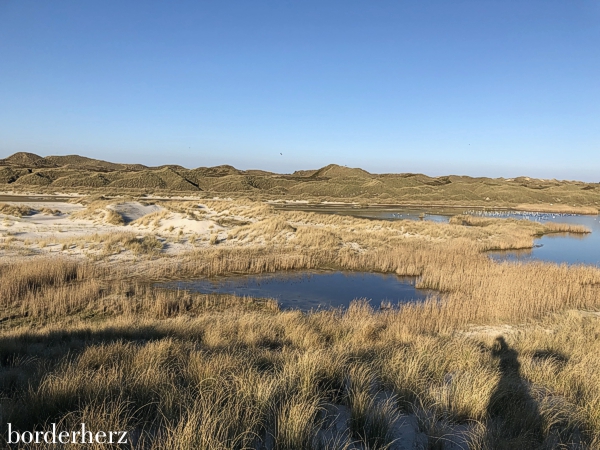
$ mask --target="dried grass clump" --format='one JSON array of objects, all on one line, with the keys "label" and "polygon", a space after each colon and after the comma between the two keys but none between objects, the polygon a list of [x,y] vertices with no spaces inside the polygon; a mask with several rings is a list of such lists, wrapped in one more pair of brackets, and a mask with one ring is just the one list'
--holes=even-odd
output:
[{"label": "dried grass clump", "polygon": [[148,226],[159,227],[161,220],[166,218],[170,215],[169,211],[165,210],[157,211],[143,216],[130,223],[130,225],[135,225]]},{"label": "dried grass clump", "polygon": [[286,241],[290,233],[294,233],[297,229],[282,217],[274,216],[266,219],[247,224],[235,224],[233,229],[228,232],[228,239],[236,239],[240,241],[260,243],[267,241],[273,243]]},{"label": "dried grass clump", "polygon": [[77,203],[81,203],[85,205],[85,209],[78,211],[74,212],[69,216],[73,219],[79,219],[94,220],[103,219],[107,213],[107,208],[112,205],[116,205],[114,200],[106,200],[102,197],[98,198],[92,197],[93,198],[77,199]]},{"label": "dried grass clump", "polygon": [[587,227],[583,225],[559,223],[548,222],[544,224],[545,232],[548,233],[567,233],[584,234],[588,234],[592,231]]},{"label": "dried grass clump", "polygon": [[165,201],[158,203],[163,207],[172,212],[183,214],[194,214],[203,215],[207,213],[206,207],[202,205],[197,202],[189,201]]},{"label": "dried grass clump", "polygon": [[62,214],[60,210],[48,208],[42,208],[40,211],[41,214],[56,216],[58,216]]},{"label": "dried grass clump", "polygon": [[108,255],[121,253],[122,251],[129,250],[136,254],[151,254],[160,252],[163,247],[163,243],[153,236],[148,236],[138,237],[135,233],[127,232],[109,234],[104,241],[103,239],[103,254]]},{"label": "dried grass clump", "polygon": [[527,220],[511,219],[488,218],[465,215],[460,215],[450,218],[450,224],[478,227],[488,227],[492,229],[499,229],[503,228],[513,230],[513,234],[522,234],[527,233],[533,236],[537,236],[550,233],[557,233],[564,232],[582,234],[592,233],[590,229],[584,225],[564,223],[547,222],[541,223]]},{"label": "dried grass clump", "polygon": [[71,219],[99,220],[105,223],[117,226],[122,226],[126,224],[123,218],[118,212],[112,208],[117,205],[114,201],[108,200],[99,200],[91,199],[84,210],[74,212],[70,216]]},{"label": "dried grass clump", "polygon": [[104,217],[104,221],[107,223],[117,226],[122,226],[126,223],[125,222],[123,218],[119,213],[112,209],[107,209],[105,212]]},{"label": "dried grass clump", "polygon": [[366,443],[369,448],[385,448],[394,442],[392,428],[399,418],[399,413],[393,398],[377,399],[378,382],[372,371],[366,365],[357,365],[350,370],[349,381],[350,385],[347,394],[347,402],[351,412],[349,428],[353,435],[361,441]]},{"label": "dried grass clump", "polygon": [[29,207],[25,205],[17,205],[4,203],[0,203],[0,213],[3,214],[12,216],[17,217],[21,217],[31,215],[35,213],[35,211]]},{"label": "dried grass clump", "polygon": [[[215,223],[216,223],[220,226],[225,228],[230,227],[237,227],[247,225],[251,223],[250,221],[246,220],[242,220],[232,217],[217,217],[219,218],[215,218]],[[194,217],[196,221],[198,219]]]},{"label": "dried grass clump", "polygon": [[226,213],[232,216],[238,216],[247,220],[260,220],[273,214],[273,207],[267,204],[242,198],[243,199],[238,199],[202,200],[202,204],[211,211],[217,214],[222,214]]},{"label": "dried grass clump", "polygon": [[90,268],[72,261],[64,259],[38,259],[36,260],[9,264],[1,266],[0,271],[0,304],[6,306],[13,302],[17,302],[24,297],[30,295],[35,295],[45,288],[50,287],[54,288],[64,286],[73,280],[80,279],[89,274]]},{"label": "dried grass clump", "polygon": [[123,246],[134,253],[139,254],[147,254],[160,252],[163,248],[163,243],[156,238],[152,236],[145,236],[143,237],[137,237],[128,239],[123,242]]}]

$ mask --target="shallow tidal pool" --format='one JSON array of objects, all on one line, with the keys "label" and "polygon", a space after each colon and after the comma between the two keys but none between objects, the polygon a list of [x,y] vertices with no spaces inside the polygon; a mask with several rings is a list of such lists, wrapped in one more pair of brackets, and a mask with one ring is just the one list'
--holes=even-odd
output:
[{"label": "shallow tidal pool", "polygon": [[321,271],[306,271],[302,272],[283,272],[255,275],[244,275],[170,282],[158,284],[159,288],[178,289],[207,294],[215,293],[228,294],[258,298],[275,298],[282,309],[298,309],[306,311],[313,309],[326,308],[348,307],[351,301],[357,299],[367,299],[375,309],[382,305],[393,306],[402,303],[425,300],[433,292],[414,288],[415,278],[399,277],[393,274],[385,274],[361,272]]}]

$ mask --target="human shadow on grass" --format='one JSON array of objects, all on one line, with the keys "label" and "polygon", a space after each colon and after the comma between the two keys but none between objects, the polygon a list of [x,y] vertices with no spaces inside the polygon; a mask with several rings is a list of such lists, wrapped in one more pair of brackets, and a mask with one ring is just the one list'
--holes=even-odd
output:
[{"label": "human shadow on grass", "polygon": [[486,435],[484,441],[484,448],[498,450],[535,449],[540,447],[544,440],[542,417],[537,404],[532,396],[527,382],[521,377],[517,351],[509,346],[503,337],[497,337],[492,350],[492,356],[497,359],[500,372],[500,378],[490,398],[487,408],[488,421]]}]

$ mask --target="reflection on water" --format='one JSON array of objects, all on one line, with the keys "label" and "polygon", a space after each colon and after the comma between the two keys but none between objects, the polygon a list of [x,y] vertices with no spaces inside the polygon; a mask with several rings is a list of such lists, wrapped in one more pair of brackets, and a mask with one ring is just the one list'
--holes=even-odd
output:
[{"label": "reflection on water", "polygon": [[358,217],[383,220],[422,220],[447,223],[452,215],[460,214],[460,210],[453,213],[449,211],[442,211],[404,210],[399,211],[391,210],[356,210],[358,211],[353,211],[351,215]]},{"label": "reflection on water", "polygon": [[307,310],[320,308],[347,307],[353,299],[368,299],[374,307],[378,307],[384,302],[394,305],[405,302],[424,300],[431,292],[414,288],[414,279],[402,278],[392,274],[344,272],[316,272],[282,272],[271,274],[245,275],[206,279],[161,283],[159,287],[185,290],[202,293],[222,293],[259,298],[276,298],[283,309],[296,309]]}]

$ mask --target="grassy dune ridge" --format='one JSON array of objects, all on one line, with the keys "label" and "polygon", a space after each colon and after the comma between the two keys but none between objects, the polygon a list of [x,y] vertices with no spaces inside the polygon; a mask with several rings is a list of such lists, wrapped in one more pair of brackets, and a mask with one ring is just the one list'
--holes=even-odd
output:
[{"label": "grassy dune ridge", "polygon": [[147,167],[140,164],[120,164],[92,159],[76,155],[43,157],[28,153],[18,153],[0,160],[0,186],[4,191],[21,192],[76,192],[98,193],[106,195],[141,194],[170,195],[174,193],[211,198],[216,195],[247,197],[264,200],[297,199],[319,202],[326,201],[341,201],[365,204],[434,204],[493,207],[512,207],[524,210],[597,214],[600,206],[600,184],[575,181],[534,179],[526,177],[492,179],[450,175],[437,177],[411,173],[385,174],[373,174],[358,168],[350,168],[332,164],[319,169],[299,171],[289,174],[280,174],[257,170],[239,170],[231,166],[201,167],[190,169],[174,165],[155,167]]}]

